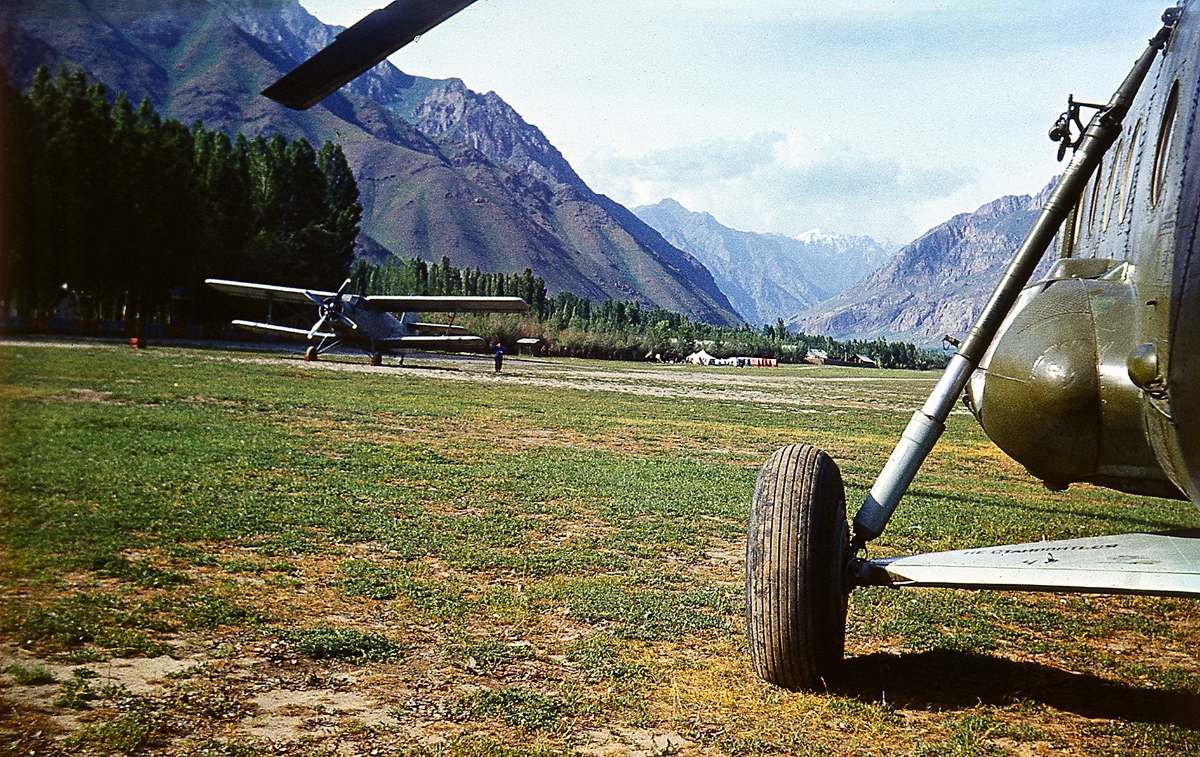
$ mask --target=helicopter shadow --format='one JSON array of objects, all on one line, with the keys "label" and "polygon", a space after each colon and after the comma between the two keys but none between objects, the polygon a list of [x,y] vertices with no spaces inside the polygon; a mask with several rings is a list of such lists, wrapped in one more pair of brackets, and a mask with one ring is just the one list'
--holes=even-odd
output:
[{"label": "helicopter shadow", "polygon": [[831,691],[868,703],[885,702],[895,707],[936,711],[966,709],[982,704],[1003,706],[1026,699],[1089,719],[1109,719],[1169,725],[1200,731],[1200,695],[1184,691],[1145,688],[1118,683],[1085,673],[1074,673],[1038,663],[1018,661],[953,650],[939,649],[915,654],[877,653],[846,659],[841,680]]}]

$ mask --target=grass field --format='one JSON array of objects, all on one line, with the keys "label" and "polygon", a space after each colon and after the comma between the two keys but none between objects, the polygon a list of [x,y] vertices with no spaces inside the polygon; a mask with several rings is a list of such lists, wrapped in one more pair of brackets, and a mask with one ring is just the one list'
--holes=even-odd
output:
[{"label": "grass field", "polygon": [[[573,361],[511,361],[497,378],[488,360],[433,358],[375,370],[355,361],[306,364],[291,357],[185,349],[6,343],[0,354],[0,754],[423,755],[520,757],[562,754],[1200,755],[1200,604],[1193,600],[871,589],[851,596],[847,681],[829,694],[790,694],[754,679],[745,650],[742,581],[745,518],[757,468],[774,448],[800,440],[820,445],[841,464],[854,508],[934,375],[803,367],[739,371]],[[1200,512],[1190,505],[1078,487],[1050,494],[992,446],[968,415],[957,414],[873,555],[1200,525]]]}]

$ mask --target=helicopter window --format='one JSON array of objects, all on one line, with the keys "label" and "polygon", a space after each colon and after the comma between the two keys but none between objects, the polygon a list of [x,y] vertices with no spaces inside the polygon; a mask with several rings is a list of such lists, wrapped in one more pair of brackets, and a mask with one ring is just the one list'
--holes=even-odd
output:
[{"label": "helicopter window", "polygon": [[1151,186],[1151,204],[1156,205],[1163,187],[1172,131],[1177,110],[1179,90],[1179,83],[1177,79],[1172,88],[1164,113],[1157,144],[1153,175]]},{"label": "helicopter window", "polygon": [[1097,167],[1091,181],[1091,190],[1086,196],[1087,233],[1090,237],[1093,231],[1096,214],[1096,208],[1100,198],[1100,189],[1104,173],[1104,164],[1102,160]]},{"label": "helicopter window", "polygon": [[1069,237],[1065,226],[1062,233],[1061,257],[1073,257],[1075,248],[1080,236],[1084,211],[1084,198],[1081,196],[1069,218],[1072,222],[1069,231]]},{"label": "helicopter window", "polygon": [[1119,222],[1124,223],[1131,200],[1129,192],[1130,182],[1133,171],[1133,162],[1142,123],[1139,119],[1131,136],[1128,152],[1123,166],[1119,204],[1120,211]]},{"label": "helicopter window", "polygon": [[1101,232],[1107,231],[1112,204],[1114,185],[1114,180],[1117,175],[1117,164],[1124,147],[1124,140],[1122,140],[1113,152],[1113,161],[1110,170],[1104,204],[1105,208],[1101,226]]}]

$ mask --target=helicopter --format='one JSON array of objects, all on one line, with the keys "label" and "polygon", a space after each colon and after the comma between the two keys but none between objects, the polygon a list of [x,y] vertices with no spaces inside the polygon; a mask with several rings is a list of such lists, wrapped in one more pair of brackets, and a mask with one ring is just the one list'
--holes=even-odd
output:
[{"label": "helicopter", "polygon": [[[1200,84],[1200,3],[1185,0],[1164,12],[1161,27],[1107,104],[1069,101],[1049,135],[1069,162],[984,308],[962,340],[924,405],[916,411],[853,520],[848,519],[844,483],[836,462],[821,449],[801,443],[782,447],[760,469],[751,502],[746,547],[747,640],[752,664],[759,677],[786,690],[821,690],[836,680],[843,660],[849,594],[858,586],[943,587],[1200,597],[1200,536],[1184,534],[1120,534],[867,560],[865,546],[880,536],[961,398],[995,444],[1053,491],[1084,482],[1120,492],[1200,502],[1200,329],[1188,327],[1200,321],[1200,147],[1193,138]],[[335,41],[263,92],[288,107],[307,108],[404,45],[474,1],[397,0],[341,33]],[[1043,280],[1031,282],[1034,271],[1057,237],[1060,241],[1053,266]]]}]

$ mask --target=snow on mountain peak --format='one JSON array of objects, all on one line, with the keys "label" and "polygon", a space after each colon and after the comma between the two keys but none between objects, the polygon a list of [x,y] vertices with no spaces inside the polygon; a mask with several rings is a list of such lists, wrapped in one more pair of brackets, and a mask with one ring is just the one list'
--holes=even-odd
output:
[{"label": "snow on mountain peak", "polygon": [[797,240],[806,243],[833,243],[844,238],[840,235],[834,234],[818,227],[806,232],[800,234],[795,237]]}]

